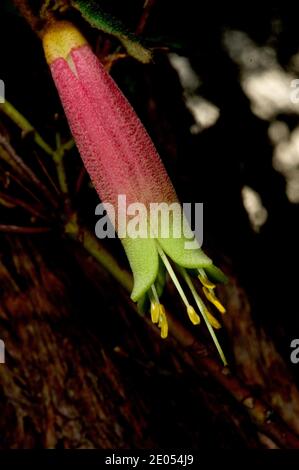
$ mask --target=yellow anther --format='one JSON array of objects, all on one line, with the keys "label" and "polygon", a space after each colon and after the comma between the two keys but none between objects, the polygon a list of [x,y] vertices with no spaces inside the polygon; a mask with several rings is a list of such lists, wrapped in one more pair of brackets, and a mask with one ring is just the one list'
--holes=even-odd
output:
[{"label": "yellow anther", "polygon": [[208,321],[211,325],[212,327],[216,329],[220,329],[221,327],[221,325],[215,317],[206,309],[205,308],[205,313]]},{"label": "yellow anther", "polygon": [[215,292],[211,291],[205,287],[203,287],[203,291],[206,297],[219,311],[222,314],[226,313],[226,309],[225,308],[217,298],[214,293]]},{"label": "yellow anther", "polygon": [[195,312],[194,308],[190,305],[187,307],[187,311],[189,318],[194,325],[196,325],[200,323],[200,319],[199,315]]},{"label": "yellow anther", "polygon": [[217,286],[209,280],[207,276],[203,276],[202,274],[199,274],[198,277],[204,287],[208,289],[213,289]]},{"label": "yellow anther", "polygon": [[166,317],[165,318],[165,319],[162,324],[161,329],[161,338],[163,339],[167,338],[168,334],[168,325]]},{"label": "yellow anther", "polygon": [[151,303],[151,310],[150,308],[151,314],[151,319],[153,323],[157,324],[159,320],[160,308],[160,304],[154,301],[152,302]]},{"label": "yellow anther", "polygon": [[165,310],[164,306],[160,304],[159,307],[160,314],[159,317],[159,326],[161,329],[161,338],[165,339],[168,335],[168,324]]},{"label": "yellow anther", "polygon": [[218,299],[215,299],[214,304],[214,305],[221,314],[225,314],[226,313],[226,309]]}]

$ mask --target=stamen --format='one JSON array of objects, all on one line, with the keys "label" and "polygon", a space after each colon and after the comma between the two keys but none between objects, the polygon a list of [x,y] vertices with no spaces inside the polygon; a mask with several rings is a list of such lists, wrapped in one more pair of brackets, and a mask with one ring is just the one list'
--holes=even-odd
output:
[{"label": "stamen", "polygon": [[161,330],[161,338],[165,339],[168,335],[168,325],[167,318],[164,306],[160,303],[156,288],[154,284],[152,284],[151,289],[149,292],[149,295],[151,303],[151,319],[154,324],[158,324],[158,326]]},{"label": "stamen", "polygon": [[151,306],[150,310],[151,312],[151,319],[154,324],[158,323],[159,320],[160,308],[159,304],[155,303],[157,302],[151,302]]},{"label": "stamen", "polygon": [[206,297],[218,310],[221,314],[225,314],[226,313],[226,309],[225,308],[221,303],[214,293],[213,291],[208,289],[204,286],[203,289],[203,291]]},{"label": "stamen", "polygon": [[188,315],[192,323],[195,325],[200,323],[200,318],[195,311],[193,307],[189,304],[188,300],[170,263],[167,257],[164,252],[157,243],[157,246],[158,252],[176,288],[184,304],[185,304]]},{"label": "stamen", "polygon": [[159,300],[159,299],[155,285],[156,284],[152,284],[151,286],[151,290],[155,301],[158,305],[160,303]]},{"label": "stamen", "polygon": [[157,244],[159,254],[171,278],[181,298],[187,309],[188,309],[189,305],[189,303],[185,294],[169,261],[167,257],[161,248]]},{"label": "stamen", "polygon": [[217,319],[210,313],[208,309],[205,309],[205,311],[207,318],[209,322],[212,326],[212,327],[216,329],[220,329],[221,327],[221,325]]},{"label": "stamen", "polygon": [[151,315],[151,319],[154,324],[158,323],[159,319],[160,311],[160,302],[157,293],[155,285],[153,284],[151,287],[151,292],[149,292],[151,303],[151,309],[150,307]]},{"label": "stamen", "polygon": [[194,308],[190,305],[187,308],[187,312],[190,319],[193,324],[196,325],[200,323],[200,319],[199,315],[195,312]]},{"label": "stamen", "polygon": [[207,314],[207,310],[204,304],[198,294],[194,286],[190,277],[184,268],[181,268],[181,271],[184,278],[190,290],[197,305],[201,312],[207,327],[216,347],[219,354],[225,367],[227,365],[227,361],[225,357],[224,353],[221,347],[214,331],[209,321],[208,315]]},{"label": "stamen", "polygon": [[198,269],[198,273],[199,273],[198,277],[202,284],[202,285],[208,289],[213,289],[217,286],[209,280],[204,270],[205,269]]},{"label": "stamen", "polygon": [[165,339],[168,335],[168,324],[165,309],[163,305],[161,303],[160,305],[160,311],[159,322],[159,326],[161,329],[161,338]]}]

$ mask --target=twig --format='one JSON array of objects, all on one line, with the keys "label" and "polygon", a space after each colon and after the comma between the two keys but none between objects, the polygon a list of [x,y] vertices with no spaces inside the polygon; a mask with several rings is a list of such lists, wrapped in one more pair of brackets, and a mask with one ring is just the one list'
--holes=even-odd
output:
[{"label": "twig", "polygon": [[63,159],[65,152],[71,150],[75,144],[72,138],[63,145],[58,134],[56,136],[56,149],[54,149],[49,145],[47,143],[37,131],[34,127],[12,104],[7,101],[4,102],[6,103],[0,104],[0,110],[4,112],[25,134],[30,133],[33,135],[33,140],[45,153],[52,157],[56,167],[57,176],[61,192],[66,196],[68,192],[66,175],[64,168]]},{"label": "twig", "polygon": [[[34,192],[24,185],[20,178],[13,173],[11,173],[7,171],[6,173],[9,180],[11,179],[15,181],[23,190],[25,192],[31,196],[36,202],[40,203],[40,201],[38,197],[34,194]],[[1,154],[1,146],[0,148],[0,156]]]},{"label": "twig", "polygon": [[29,204],[22,200],[18,198],[13,197],[1,192],[0,193],[0,200],[2,200],[13,207],[17,206],[22,208],[26,210],[28,212],[37,217],[47,220],[48,218],[36,209]]},{"label": "twig", "polygon": [[29,179],[29,180],[33,182],[47,198],[56,208],[57,206],[57,202],[44,184],[37,178],[35,174],[24,162],[17,154],[5,137],[0,134],[0,143],[8,153],[11,158]]},{"label": "twig", "polygon": [[29,227],[10,225],[2,225],[1,223],[0,228],[0,232],[10,233],[25,234],[38,234],[47,232],[51,231],[51,227]]},{"label": "twig", "polygon": [[156,2],[156,0],[146,0],[144,4],[144,7],[142,15],[139,21],[138,25],[136,29],[136,34],[141,34],[144,30],[149,17],[152,9],[154,6]]},{"label": "twig", "polygon": [[80,170],[79,174],[76,181],[75,188],[75,193],[78,194],[82,186],[84,178],[86,174],[86,170],[83,164]]},{"label": "twig", "polygon": [[63,160],[64,154],[64,149],[61,144],[61,139],[59,133],[57,133],[56,136],[56,150],[53,155],[54,161],[56,165],[57,175],[60,188],[63,194],[66,195],[68,194],[68,186],[65,172]]},{"label": "twig", "polygon": [[13,0],[13,1],[19,10],[22,15],[26,20],[31,27],[33,31],[34,31],[39,35],[41,35],[41,31],[44,24],[44,20],[43,22],[40,17],[35,15],[32,10],[32,9],[29,5],[29,4],[28,0]]},{"label": "twig", "polygon": [[60,193],[56,183],[51,176],[48,170],[43,161],[40,157],[37,152],[34,152],[35,157],[43,173],[46,177],[52,188],[53,188],[57,195],[61,194]]},{"label": "twig", "polygon": [[55,152],[44,140],[41,136],[27,119],[10,103],[6,99],[5,103],[0,104],[0,110],[6,114],[22,131],[25,134],[32,133],[34,141],[39,147],[45,151],[48,155],[53,156]]}]

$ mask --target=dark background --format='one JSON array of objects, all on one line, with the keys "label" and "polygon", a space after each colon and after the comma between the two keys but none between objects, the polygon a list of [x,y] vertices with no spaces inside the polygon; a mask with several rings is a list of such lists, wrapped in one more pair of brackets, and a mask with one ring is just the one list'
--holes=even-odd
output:
[{"label": "dark background", "polygon": [[[223,42],[225,31],[236,30],[246,33],[258,48],[267,46],[275,51],[278,62],[285,71],[294,74],[290,58],[298,52],[299,40],[298,25],[299,5],[278,1],[270,7],[260,2],[228,3],[158,0],[153,2],[142,34],[145,44],[154,50],[154,62],[146,66],[129,57],[113,64],[111,73],[136,110],[155,143],[182,201],[204,201],[204,247],[230,276],[231,285],[221,289],[221,296],[228,304],[228,319],[221,337],[235,375],[258,397],[265,400],[291,432],[298,432],[297,413],[299,408],[296,387],[299,367],[290,363],[290,341],[299,336],[298,295],[298,205],[288,201],[284,176],[275,170],[272,163],[274,148],[268,136],[269,120],[262,120],[252,112],[251,105],[241,86],[239,65],[232,60]],[[293,441],[280,442],[271,435],[270,444],[258,435],[259,426],[210,373],[199,366],[194,370],[177,344],[171,340],[163,343],[133,311],[121,289],[111,277],[92,263],[80,247],[65,237],[62,230],[64,219],[62,207],[54,210],[41,198],[41,203],[49,217],[51,232],[32,236],[1,233],[0,259],[2,263],[0,321],[7,348],[7,364],[0,369],[0,447],[158,447],[229,448],[270,446],[296,447]],[[6,83],[6,97],[53,146],[56,129],[67,140],[70,133],[43,55],[40,39],[10,2],[6,0],[0,4],[0,77]],[[182,85],[168,58],[168,51],[187,57],[201,81],[196,92],[220,108],[220,117],[214,125],[194,135],[189,131],[194,119],[185,105]],[[65,157],[72,203],[81,220],[92,230],[95,222],[92,211],[98,200],[85,175],[79,194],[74,189],[82,165],[75,149]],[[44,178],[36,161],[31,136],[25,136],[1,113],[0,129],[21,157]],[[252,229],[242,199],[241,191],[244,185],[251,186],[260,196],[269,216],[257,234]],[[143,1],[114,1],[100,4],[123,21],[132,31],[136,29],[143,12]],[[84,30],[94,47],[115,49],[119,46],[116,39],[90,28],[76,10],[61,15],[72,19]],[[1,224],[26,225],[26,215],[17,207],[11,210],[0,208]],[[298,110],[282,112],[272,119],[285,122],[291,131],[298,126]],[[117,240],[105,244],[125,267],[126,261]],[[6,190],[4,181],[5,165],[1,163],[1,190],[25,197],[13,184]],[[165,294],[176,316],[180,312],[172,291]],[[53,166],[43,155],[49,174],[55,178]],[[199,337],[209,349],[209,340],[201,332]],[[27,330],[29,324],[33,324],[35,341]],[[75,394],[66,397],[68,386]]]}]

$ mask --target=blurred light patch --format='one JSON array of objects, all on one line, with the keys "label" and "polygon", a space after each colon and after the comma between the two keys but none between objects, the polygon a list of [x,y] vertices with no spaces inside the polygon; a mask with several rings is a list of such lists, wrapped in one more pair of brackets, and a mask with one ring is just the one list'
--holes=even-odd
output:
[{"label": "blurred light patch", "polygon": [[275,69],[273,68],[258,74],[250,75],[243,78],[242,85],[244,91],[251,101],[252,105],[252,111],[259,117],[263,119],[268,120],[275,118],[280,113],[298,113],[299,109],[298,104],[292,102],[290,98],[291,93],[291,89],[290,87],[293,77],[282,70]]},{"label": "blurred light patch", "polygon": [[270,124],[270,125],[268,129],[268,134],[272,144],[276,145],[280,143],[283,140],[285,140],[289,138],[290,132],[288,127],[286,123],[282,121],[275,121]]},{"label": "blurred light patch", "polygon": [[261,198],[258,193],[248,186],[244,186],[241,193],[244,206],[248,214],[249,219],[252,227],[255,232],[259,232],[261,227],[263,226],[267,219],[268,215],[267,211],[263,205]]},{"label": "blurred light patch", "polygon": [[169,61],[178,74],[184,93],[184,98],[186,106],[192,114],[195,122],[190,128],[190,132],[193,134],[197,134],[203,130],[214,125],[220,116],[220,112],[219,108],[198,94],[198,89],[200,88],[201,82],[198,76],[193,69],[188,58],[172,53],[169,56]]},{"label": "blurred light patch", "polygon": [[278,63],[275,50],[267,46],[259,46],[253,41],[249,37],[246,33],[239,31],[229,30],[224,33],[223,42],[232,60],[238,64],[240,68],[240,78],[242,87],[245,93],[250,100],[252,112],[262,119],[268,120],[272,119],[280,113],[294,113],[299,114],[299,104],[292,101],[291,97],[295,90],[291,87],[292,81],[297,77],[286,72]]},{"label": "blurred light patch", "polygon": [[169,53],[168,57],[171,64],[178,74],[181,84],[185,92],[190,93],[195,93],[201,84],[199,77],[193,69],[188,58],[174,53]]},{"label": "blurred light patch", "polygon": [[[258,46],[245,32],[229,30],[224,33],[223,42],[232,60],[240,66],[240,81],[245,94],[250,99],[252,112],[261,119],[272,121],[269,125],[268,134],[274,148],[273,157],[273,168],[284,176],[286,181],[286,194],[290,202],[299,204],[299,127],[290,132],[288,125],[284,122],[276,120],[279,114],[299,114],[299,100],[298,77],[295,73],[299,73],[299,53],[294,55],[291,60],[289,69],[293,73],[287,73],[278,63],[275,50],[267,46]],[[246,188],[244,199],[244,204],[250,216],[249,206],[253,212],[253,194],[249,195]]]},{"label": "blurred light patch", "polygon": [[[278,171],[283,174],[286,180],[286,193],[290,202],[295,203],[299,203],[299,126],[297,127],[290,133],[288,127],[283,123],[275,122],[270,125],[269,132],[270,137],[277,139],[273,159],[273,167]],[[282,128],[281,124],[283,124],[287,129]],[[280,138],[278,141],[278,135]]]},{"label": "blurred light patch", "polygon": [[191,112],[196,123],[191,126],[190,130],[192,134],[196,134],[200,132],[204,129],[213,126],[216,122],[220,116],[220,112],[219,108],[214,105],[207,100],[197,95],[187,97],[186,101],[186,105]]},{"label": "blurred light patch", "polygon": [[225,30],[223,37],[223,43],[233,61],[237,63],[240,67],[242,73],[245,69],[248,72],[255,72],[269,69],[277,65],[275,50],[267,46],[263,47],[258,47],[245,32],[236,30]]}]

